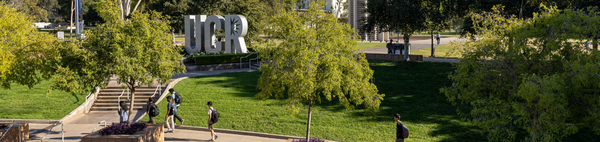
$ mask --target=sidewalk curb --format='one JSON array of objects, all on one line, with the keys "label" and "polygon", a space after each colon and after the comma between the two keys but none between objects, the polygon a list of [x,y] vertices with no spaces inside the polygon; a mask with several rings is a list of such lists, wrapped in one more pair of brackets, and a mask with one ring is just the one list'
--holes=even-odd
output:
[{"label": "sidewalk curb", "polygon": [[[257,132],[244,131],[236,130],[224,129],[220,129],[214,128],[213,130],[216,132],[222,133],[233,134],[242,135],[253,136],[270,138],[286,140],[291,139],[305,139],[305,137],[289,136],[285,135],[273,134]],[[208,131],[209,133],[209,129],[205,127],[201,127],[187,126],[176,125],[175,128],[176,129],[192,130],[197,131]],[[327,141],[332,141],[330,140],[324,140]],[[165,124],[165,128],[167,127]]]},{"label": "sidewalk curb", "polygon": [[61,120],[51,120],[35,119],[0,119],[0,123],[12,123],[16,122],[23,123],[40,124],[53,124],[60,121]]}]

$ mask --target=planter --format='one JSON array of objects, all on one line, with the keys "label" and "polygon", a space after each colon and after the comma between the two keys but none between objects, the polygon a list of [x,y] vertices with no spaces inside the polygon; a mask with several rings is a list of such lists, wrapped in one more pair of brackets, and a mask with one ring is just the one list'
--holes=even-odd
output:
[{"label": "planter", "polygon": [[149,125],[144,129],[134,134],[130,135],[111,135],[103,136],[97,131],[95,132],[82,137],[82,142],[137,142],[163,142],[164,140],[164,124],[151,124],[153,125]]},{"label": "planter", "polygon": [[[1,142],[18,142],[20,137],[22,142],[29,139],[29,123],[20,123],[18,124],[13,125],[13,127],[8,130],[8,127],[0,129],[0,138],[6,131],[6,135],[0,141]],[[5,124],[9,126],[10,126],[11,123],[3,123]],[[20,129],[20,134],[19,132]]]}]

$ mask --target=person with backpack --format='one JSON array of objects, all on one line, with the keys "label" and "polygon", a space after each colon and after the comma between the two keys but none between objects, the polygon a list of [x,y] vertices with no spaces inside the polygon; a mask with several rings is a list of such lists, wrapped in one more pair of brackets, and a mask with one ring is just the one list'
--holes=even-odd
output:
[{"label": "person with backpack", "polygon": [[404,142],[404,139],[407,138],[408,138],[409,132],[407,127],[400,121],[400,117],[402,117],[398,114],[396,114],[395,113],[394,118],[397,123],[396,124],[397,129],[396,138],[395,142]]},{"label": "person with backpack", "polygon": [[208,112],[209,118],[207,124],[208,122],[208,129],[210,130],[211,134],[211,140],[215,141],[218,137],[216,133],[214,132],[213,127],[214,123],[218,122],[219,116],[218,112],[212,107],[213,104],[210,100],[207,104],[208,109],[209,108]]},{"label": "person with backpack", "polygon": [[173,88],[169,89],[169,91],[172,95],[173,100],[174,104],[174,118],[177,119],[173,122],[177,122],[178,119],[180,121],[180,125],[183,125],[184,121],[184,119],[183,119],[177,115],[178,109],[178,108],[182,102],[182,96],[179,94],[175,92]]},{"label": "person with backpack", "polygon": [[[171,100],[173,100],[171,96],[167,96],[168,106],[167,115],[165,117],[165,123],[167,126],[168,130],[165,132],[174,132],[175,126],[173,115],[174,115],[174,102]],[[169,123],[169,118],[171,122],[171,124],[169,124]]]},{"label": "person with backpack", "polygon": [[149,124],[155,124],[155,122],[154,118],[159,115],[159,110],[157,106],[153,102],[153,98],[149,98],[148,101],[147,110],[146,114],[150,115],[149,116]]},{"label": "person with backpack", "polygon": [[436,37],[437,41],[437,45],[441,44],[440,43],[440,39],[441,37],[439,33],[438,32]]},{"label": "person with backpack", "polygon": [[120,123],[127,123],[129,115],[128,110],[129,110],[126,104],[126,102],[122,101],[120,101],[119,103],[120,109],[119,107],[118,113],[120,117]]}]

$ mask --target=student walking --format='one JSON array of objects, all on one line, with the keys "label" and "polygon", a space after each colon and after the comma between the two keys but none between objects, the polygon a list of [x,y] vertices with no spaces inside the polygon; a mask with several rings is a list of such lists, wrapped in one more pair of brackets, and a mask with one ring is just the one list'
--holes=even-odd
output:
[{"label": "student walking", "polygon": [[158,115],[159,115],[159,111],[158,107],[154,103],[153,98],[149,98],[148,101],[147,109],[146,114],[148,114],[150,119],[149,122],[149,124],[155,124],[155,122],[154,118]]},{"label": "student walking", "polygon": [[213,128],[214,122],[215,124],[218,120],[218,116],[219,116],[217,111],[212,107],[213,103],[209,101],[207,104],[208,109],[209,108],[208,112],[209,118],[207,124],[208,122],[208,129],[210,130],[211,134],[211,140],[215,141],[218,137],[216,133],[214,132]]},{"label": "student walking", "polygon": [[[173,115],[174,115],[174,104],[171,96],[167,96],[168,106],[167,115],[165,117],[165,123],[167,126],[168,130],[165,132],[174,132],[175,126]],[[169,123],[169,118],[171,123],[170,125]]]},{"label": "student walking", "polygon": [[120,117],[120,123],[127,123],[129,115],[128,110],[129,110],[125,102],[124,101],[120,101],[119,103],[120,109],[119,107],[118,113]]},{"label": "student walking", "polygon": [[386,46],[388,49],[388,54],[394,54],[393,47],[393,39],[390,39],[390,44],[389,42]]},{"label": "student walking", "polygon": [[395,114],[394,117],[395,121],[397,122],[396,124],[397,130],[396,134],[396,138],[395,142],[404,142],[404,139],[407,138],[408,138],[409,133],[408,129],[400,120],[401,116],[399,114]]},{"label": "student walking", "polygon": [[182,98],[180,94],[176,93],[173,88],[169,89],[169,91],[172,95],[173,100],[174,104],[174,118],[177,119],[173,122],[177,122],[178,119],[180,121],[180,125],[183,125],[184,121],[184,119],[183,119],[177,115],[178,110],[178,106],[179,108],[181,101],[182,103]]}]

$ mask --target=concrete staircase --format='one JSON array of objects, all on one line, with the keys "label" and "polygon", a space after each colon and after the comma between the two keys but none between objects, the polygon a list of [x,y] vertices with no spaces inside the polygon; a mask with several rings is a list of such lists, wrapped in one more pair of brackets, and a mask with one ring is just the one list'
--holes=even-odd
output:
[{"label": "concrete staircase", "polygon": [[[90,111],[91,112],[116,111],[115,112],[119,109],[118,104],[119,97],[124,90],[120,87],[107,87],[106,89],[102,89],[99,91],[97,99],[94,103]],[[133,110],[139,110],[146,109],[147,102],[150,97],[155,93],[156,87],[137,87],[136,90]],[[129,107],[129,103],[127,95],[127,89],[120,98],[121,101],[126,101]],[[164,91],[165,87],[159,89],[154,97],[154,101],[157,101],[161,94],[162,94],[161,89]]]}]

